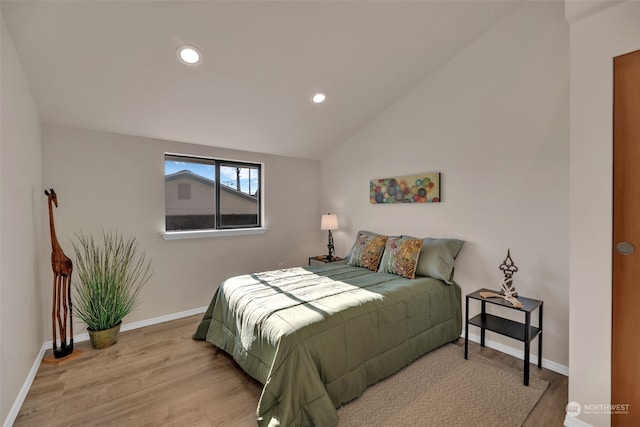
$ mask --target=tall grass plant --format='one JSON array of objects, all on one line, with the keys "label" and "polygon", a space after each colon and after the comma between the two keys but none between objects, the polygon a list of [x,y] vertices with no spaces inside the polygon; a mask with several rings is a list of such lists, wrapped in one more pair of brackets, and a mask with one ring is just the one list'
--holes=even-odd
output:
[{"label": "tall grass plant", "polygon": [[139,294],[143,286],[151,277],[151,261],[147,259],[144,251],[139,251],[135,237],[131,237],[125,241],[124,237],[115,231],[103,231],[103,242],[96,242],[92,236],[76,235],[76,241],[72,242],[76,257],[73,280],[73,294],[74,314],[86,324],[92,331],[100,331],[116,326],[127,315],[137,307]]}]

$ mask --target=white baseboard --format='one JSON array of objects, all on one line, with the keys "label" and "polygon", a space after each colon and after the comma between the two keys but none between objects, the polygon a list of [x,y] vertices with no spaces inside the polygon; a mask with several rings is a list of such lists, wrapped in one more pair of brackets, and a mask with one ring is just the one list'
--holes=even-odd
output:
[{"label": "white baseboard", "polygon": [[593,426],[567,414],[565,417],[564,424],[565,427],[593,427]]},{"label": "white baseboard", "polygon": [[[485,345],[491,348],[518,358],[524,361],[524,349],[519,350],[496,341],[485,339]],[[547,369],[556,372],[565,376],[569,376],[569,369],[568,367],[549,360],[543,357],[542,362],[542,366]],[[469,340],[480,344],[480,335],[469,333]],[[537,364],[538,360],[537,354],[530,354],[530,363]],[[464,338],[464,329],[460,337]]]},{"label": "white baseboard", "polygon": [[[14,422],[34,380],[46,350],[50,349],[54,346],[52,341],[46,341],[43,344],[21,389],[6,419],[4,420],[3,427],[11,427]],[[204,313],[208,307],[206,306],[189,310],[130,323],[122,325],[121,330],[122,332],[162,323],[169,321]],[[88,332],[73,336],[74,342],[80,342],[89,340]]]}]

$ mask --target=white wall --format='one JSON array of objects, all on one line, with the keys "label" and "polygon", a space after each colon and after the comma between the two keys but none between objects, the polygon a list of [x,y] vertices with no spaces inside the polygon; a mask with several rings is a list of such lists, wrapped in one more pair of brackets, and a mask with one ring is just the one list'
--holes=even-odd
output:
[{"label": "white wall", "polygon": [[[631,1],[613,5],[603,10],[600,6],[595,14],[581,14],[571,25],[571,101],[570,240],[570,295],[571,305],[570,328],[570,367],[569,400],[582,404],[629,403],[625,402],[611,402],[611,349],[612,207],[613,57],[640,49],[640,3]],[[610,426],[609,414],[587,414],[583,412],[577,419],[595,426]]]},{"label": "white wall", "polygon": [[[482,287],[496,288],[502,277],[498,267],[505,257],[508,247],[520,270],[514,277],[516,288],[523,295],[544,300],[544,358],[564,366],[568,365],[569,259],[569,31],[561,2],[528,2],[432,74],[322,161],[323,210],[338,213],[342,228],[335,234],[338,256],[347,253],[359,228],[390,234],[459,238],[467,241],[457,261],[455,277],[465,294]],[[442,204],[369,205],[369,179],[434,171],[442,172]],[[487,337],[522,351],[522,344],[488,333]]]},{"label": "white wall", "polygon": [[[92,234],[99,238],[103,229],[116,229],[126,235],[136,236],[140,245],[152,260],[153,276],[141,293],[141,306],[124,320],[124,324],[179,312],[207,305],[219,283],[230,276],[258,271],[307,264],[307,257],[323,253],[323,235],[320,229],[320,161],[236,151],[176,142],[56,126],[43,126],[43,181],[45,186],[54,188],[58,196],[59,208],[55,210],[56,229],[59,241],[67,256],[75,260],[71,240],[76,233]],[[265,224],[269,229],[265,235],[215,237],[166,241],[159,235],[164,229],[165,202],[164,197],[164,152],[204,156],[264,163]],[[42,282],[44,304],[50,304],[47,280]],[[84,332],[76,327],[75,334]]]},{"label": "white wall", "polygon": [[44,307],[40,300],[40,264],[49,262],[37,257],[42,238],[41,229],[44,201],[41,177],[41,141],[39,117],[18,57],[4,21],[0,17],[1,27],[1,101],[0,163],[0,394],[0,423],[6,421],[44,341],[43,318]]}]

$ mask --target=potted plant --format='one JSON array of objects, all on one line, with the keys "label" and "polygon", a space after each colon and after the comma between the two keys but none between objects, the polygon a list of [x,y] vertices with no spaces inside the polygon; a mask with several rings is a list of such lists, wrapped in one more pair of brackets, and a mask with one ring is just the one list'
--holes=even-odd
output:
[{"label": "potted plant", "polygon": [[123,236],[113,231],[104,231],[102,242],[95,242],[92,236],[76,235],[77,241],[72,242],[76,257],[75,273],[72,280],[74,289],[73,296],[74,312],[76,316],[87,324],[91,343],[94,348],[106,348],[117,342],[122,319],[138,305],[138,297],[142,287],[151,278],[150,260],[147,261],[145,253],[138,250],[136,239],[132,237],[125,241]]}]

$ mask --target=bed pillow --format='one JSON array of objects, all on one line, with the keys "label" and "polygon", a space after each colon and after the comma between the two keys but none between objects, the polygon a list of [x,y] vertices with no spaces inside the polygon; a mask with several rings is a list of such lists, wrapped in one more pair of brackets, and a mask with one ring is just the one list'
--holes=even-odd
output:
[{"label": "bed pillow", "polygon": [[388,237],[378,271],[387,273],[396,274],[403,277],[411,279],[415,278],[417,264],[419,255],[421,251],[422,239],[407,237],[408,236],[400,237],[392,236],[394,237]]},{"label": "bed pillow", "polygon": [[344,259],[346,260],[348,265],[352,265],[349,262],[351,259],[353,255],[354,250],[358,245],[358,237],[359,237],[361,233],[369,237],[372,237],[380,235],[377,233],[372,232],[364,230],[360,230],[353,245]]},{"label": "bed pillow", "polygon": [[456,259],[464,243],[464,240],[452,239],[448,239],[442,238],[438,239],[428,238],[424,238],[423,241],[428,241],[428,243],[435,245],[441,245],[439,244],[445,245],[453,257],[455,259]]},{"label": "bed pillow", "polygon": [[424,238],[423,241],[416,269],[416,275],[421,276],[427,276],[442,280],[449,284],[453,282],[454,268],[454,262],[460,251],[465,241],[454,239],[444,239]]},{"label": "bed pillow", "polygon": [[363,267],[376,272],[385,247],[387,236],[381,235],[366,231],[360,231],[357,236],[353,246],[351,250],[348,265]]},{"label": "bed pillow", "polygon": [[354,251],[358,245],[359,241],[359,238],[361,234],[366,236],[367,238],[371,238],[380,234],[364,230],[360,230],[356,236],[356,239],[349,252],[345,258],[346,260],[350,261],[353,255]]}]

